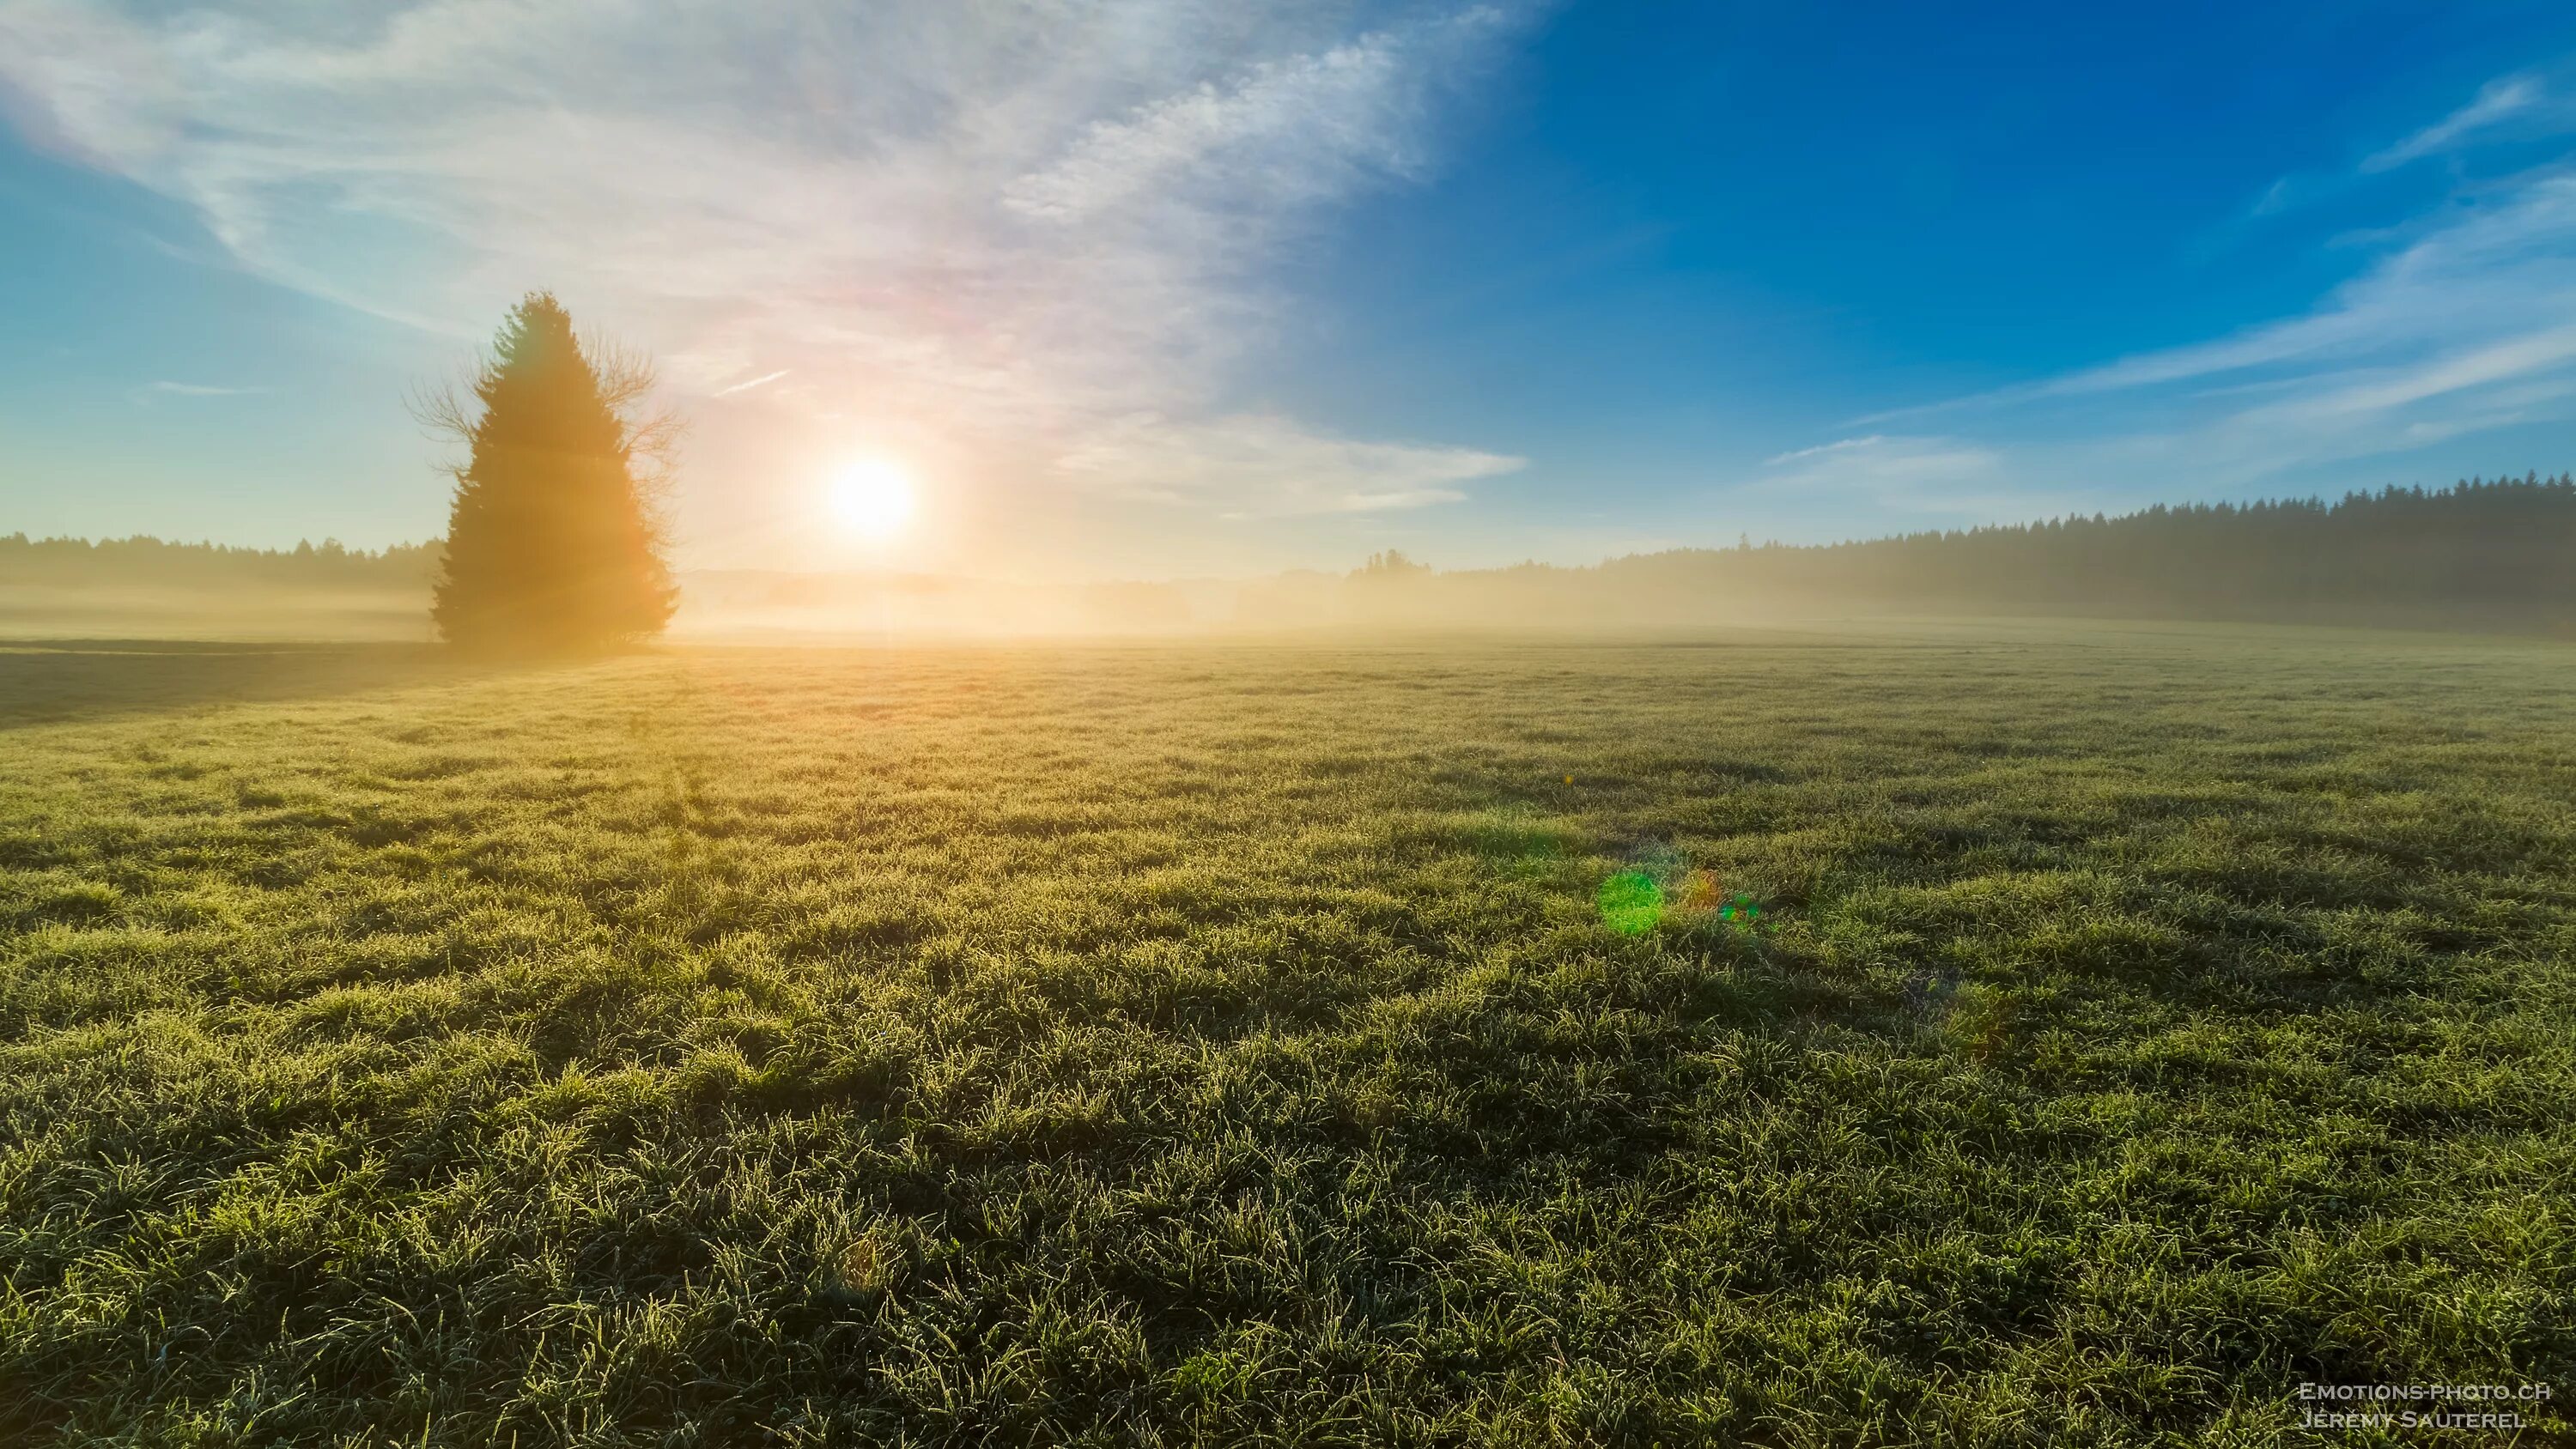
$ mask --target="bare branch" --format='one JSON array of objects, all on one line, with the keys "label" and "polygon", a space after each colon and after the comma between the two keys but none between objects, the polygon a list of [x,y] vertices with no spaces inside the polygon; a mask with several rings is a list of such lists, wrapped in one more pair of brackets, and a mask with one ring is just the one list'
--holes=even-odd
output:
[{"label": "bare branch", "polygon": [[406,410],[429,436],[470,440],[476,419],[473,410],[453,383],[420,383],[413,386],[406,398]]},{"label": "bare branch", "polygon": [[601,397],[623,425],[622,443],[640,489],[656,501],[666,499],[675,484],[679,446],[685,435],[685,421],[670,406],[644,412],[643,406],[659,384],[658,366],[646,352],[602,334],[588,331],[580,339],[582,352],[597,378]]},{"label": "bare branch", "polygon": [[580,347],[598,380],[602,398],[611,409],[621,413],[653,391],[658,384],[658,369],[650,357],[638,349],[596,333],[585,333],[580,340]]},{"label": "bare branch", "polygon": [[406,409],[428,438],[452,442],[466,450],[466,457],[453,457],[432,465],[461,482],[470,461],[470,452],[479,411],[469,401],[471,390],[451,380],[440,383],[414,383],[405,400]]}]

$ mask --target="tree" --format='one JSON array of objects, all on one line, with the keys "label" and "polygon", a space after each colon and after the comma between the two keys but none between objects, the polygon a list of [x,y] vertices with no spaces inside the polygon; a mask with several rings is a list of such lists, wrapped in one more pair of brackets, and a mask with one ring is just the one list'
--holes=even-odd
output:
[{"label": "tree", "polygon": [[1373,580],[1396,580],[1427,575],[1432,572],[1431,566],[1411,559],[1400,551],[1391,549],[1371,554],[1361,568],[1353,572],[1355,577]]},{"label": "tree", "polygon": [[442,637],[459,646],[515,651],[592,650],[659,634],[677,604],[655,506],[678,430],[673,416],[640,412],[656,378],[648,360],[612,345],[577,338],[569,314],[551,294],[537,291],[514,307],[470,383],[471,404],[447,390],[415,401],[422,422],[465,443],[469,457],[451,470],[457,485],[431,614]]}]

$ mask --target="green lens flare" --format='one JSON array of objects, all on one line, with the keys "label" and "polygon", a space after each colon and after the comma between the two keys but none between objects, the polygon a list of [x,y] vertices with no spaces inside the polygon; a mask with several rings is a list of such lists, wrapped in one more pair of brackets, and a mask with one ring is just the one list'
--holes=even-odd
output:
[{"label": "green lens flare", "polygon": [[1631,869],[1606,878],[1599,889],[1597,901],[1604,924],[1623,935],[1637,935],[1653,929],[1662,916],[1664,904],[1663,890],[1649,873]]}]

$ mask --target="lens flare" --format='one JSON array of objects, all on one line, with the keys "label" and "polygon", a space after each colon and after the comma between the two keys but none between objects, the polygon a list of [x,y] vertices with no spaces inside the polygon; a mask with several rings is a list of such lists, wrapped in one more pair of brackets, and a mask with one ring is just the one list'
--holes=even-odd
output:
[{"label": "lens flare", "polygon": [[1628,870],[1611,875],[1604,880],[1597,894],[1597,902],[1603,922],[1612,930],[1623,935],[1639,935],[1653,929],[1663,917],[1664,893],[1652,875],[1642,870]]},{"label": "lens flare", "polygon": [[1642,935],[1669,921],[1677,928],[1712,920],[1731,928],[1754,930],[1761,929],[1765,908],[1751,893],[1727,890],[1717,875],[1706,869],[1684,869],[1680,856],[1665,846],[1648,846],[1633,852],[1626,867],[1604,878],[1595,897],[1602,924],[1621,935]]}]

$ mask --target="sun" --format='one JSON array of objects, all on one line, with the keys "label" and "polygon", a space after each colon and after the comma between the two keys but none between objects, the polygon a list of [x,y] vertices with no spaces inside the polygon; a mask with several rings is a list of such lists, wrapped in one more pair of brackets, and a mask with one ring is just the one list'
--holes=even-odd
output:
[{"label": "sun", "polygon": [[915,483],[904,469],[884,459],[865,459],[847,465],[828,487],[826,501],[833,518],[847,532],[870,541],[886,541],[901,533],[913,517],[917,503]]}]

